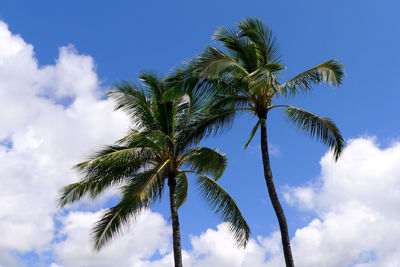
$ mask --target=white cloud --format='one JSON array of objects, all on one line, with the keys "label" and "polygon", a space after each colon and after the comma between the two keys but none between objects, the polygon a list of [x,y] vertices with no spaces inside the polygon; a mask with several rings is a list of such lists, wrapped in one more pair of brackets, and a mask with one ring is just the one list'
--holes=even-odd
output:
[{"label": "white cloud", "polygon": [[381,149],[373,138],[358,138],[350,141],[342,156],[336,164],[329,153],[321,159],[321,177],[312,185],[288,189],[286,196],[290,203],[298,205],[303,209],[315,212],[317,216],[310,224],[303,228],[297,230],[293,242],[295,258],[298,266],[354,266],[400,266],[400,245],[397,234],[400,230],[400,163],[400,143],[394,143],[386,149]]},{"label": "white cloud", "polygon": [[[123,135],[129,121],[122,113],[114,112],[112,103],[99,98],[102,90],[94,69],[94,63],[91,57],[78,54],[72,46],[60,48],[60,55],[55,65],[40,67],[34,55],[33,46],[25,43],[20,36],[11,34],[4,22],[0,23],[0,141],[8,140],[0,146],[0,184],[1,188],[0,205],[0,264],[9,264],[9,252],[23,253],[48,249],[55,232],[53,217],[56,211],[56,196],[60,187],[74,181],[77,177],[71,169],[72,165],[81,161],[90,150],[102,144],[111,143]],[[72,102],[63,104],[67,98]]]},{"label": "white cloud", "polygon": [[99,219],[101,211],[95,213],[89,212],[70,212],[63,220],[63,226],[61,233],[65,239],[54,246],[54,251],[59,258],[60,264],[65,267],[70,267],[82,266],[89,267],[112,266],[132,266],[136,267],[143,266],[144,262],[157,252],[161,255],[163,255],[169,252],[169,241],[172,230],[160,214],[149,211],[143,212],[136,222],[126,234],[122,236],[115,242],[105,247],[96,254],[90,246],[91,242],[89,238],[90,229],[95,221]]}]

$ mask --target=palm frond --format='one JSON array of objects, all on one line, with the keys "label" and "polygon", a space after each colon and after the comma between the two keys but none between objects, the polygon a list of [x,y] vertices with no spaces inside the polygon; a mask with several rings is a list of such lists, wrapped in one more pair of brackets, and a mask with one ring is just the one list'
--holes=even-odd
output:
[{"label": "palm frond", "polygon": [[238,26],[241,30],[240,35],[248,37],[256,47],[258,51],[260,61],[263,65],[271,63],[279,63],[281,58],[280,47],[276,37],[273,33],[271,29],[261,20],[257,18],[247,18],[242,21]]},{"label": "palm frond", "polygon": [[206,199],[211,209],[224,221],[229,222],[229,229],[233,234],[233,236],[238,246],[246,246],[249,239],[250,234],[250,230],[248,225],[242,215],[234,199],[215,181],[209,177],[204,175],[199,175],[197,179],[197,183],[201,192],[202,196]]},{"label": "palm frond", "polygon": [[263,68],[260,68],[253,72],[254,73],[249,74],[247,78],[249,81],[250,90],[255,94],[256,94],[261,90],[265,91],[265,93],[269,93],[270,90],[274,93],[279,89],[279,85],[274,74],[268,70]]},{"label": "palm frond", "polygon": [[150,95],[150,100],[151,98],[153,102],[160,102],[162,98],[163,94],[165,90],[163,87],[163,82],[162,84],[161,80],[155,72],[141,72],[138,77],[144,84],[148,91]]},{"label": "palm frond", "polygon": [[90,181],[82,181],[80,182],[74,183],[69,185],[62,188],[59,193],[59,197],[57,201],[57,206],[61,208],[65,207],[68,204],[70,204],[79,200],[87,194],[87,193],[90,189]]},{"label": "palm frond", "polygon": [[165,180],[167,176],[169,170],[169,166],[170,160],[166,160],[166,161],[154,167],[149,170],[143,171],[139,173],[132,177],[131,181],[130,190],[131,195],[137,195],[141,197],[150,198],[153,200],[160,199],[163,191]]},{"label": "palm frond", "polygon": [[237,62],[232,58],[225,54],[217,48],[213,47],[207,47],[200,56],[196,57],[198,58],[192,62],[193,69],[197,74],[201,75],[205,73],[211,76],[217,77],[224,73],[228,73],[232,74],[233,73],[237,76],[244,77],[248,75],[248,73],[245,68],[244,68]]},{"label": "palm frond", "polygon": [[176,176],[177,183],[176,188],[176,204],[178,208],[182,206],[185,202],[187,198],[188,188],[188,180],[186,174],[183,172],[182,172]]},{"label": "palm frond", "polygon": [[298,108],[294,107],[288,106],[284,111],[289,120],[298,128],[304,132],[308,133],[312,139],[313,138],[316,137],[333,150],[334,154],[335,160],[337,160],[341,153],[344,147],[344,140],[338,128],[334,122],[330,119],[325,117],[320,117],[314,114]]},{"label": "palm frond", "polygon": [[177,144],[177,151],[183,151],[189,146],[198,144],[202,139],[212,134],[212,133],[217,134],[230,127],[236,114],[235,110],[209,110],[199,115],[195,121],[189,123],[185,131],[182,131],[181,135]]},{"label": "palm frond", "polygon": [[115,206],[109,209],[104,212],[101,219],[93,226],[91,235],[92,235],[95,250],[99,251],[102,247],[126,231],[131,222],[135,220],[138,215],[145,209],[149,208],[152,203],[151,199],[141,197],[132,193],[131,190],[135,188],[129,185],[122,187],[122,197],[119,203]]},{"label": "palm frond", "polygon": [[215,150],[205,147],[196,147],[187,151],[182,157],[181,164],[184,164],[190,168],[188,169],[195,171],[199,173],[209,174],[213,176],[215,180],[218,180],[222,175],[226,168],[227,164],[227,160],[226,155]]},{"label": "palm frond", "polygon": [[333,86],[337,87],[341,85],[344,74],[344,65],[340,61],[336,59],[332,59],[310,69],[296,76],[280,86],[280,93],[285,96],[289,95],[293,96],[300,92],[303,94],[312,90],[312,85],[317,84],[322,82],[326,82]]},{"label": "palm frond", "polygon": [[258,120],[256,124],[253,128],[251,132],[249,140],[247,141],[244,147],[244,149],[247,149],[248,146],[252,140],[254,136],[257,131],[260,124],[260,120]]},{"label": "palm frond", "polygon": [[[85,185],[86,193],[90,193],[90,198],[94,199],[107,188],[114,185],[119,185],[131,177],[140,169],[147,165],[152,163],[154,159],[154,155],[153,150],[141,148],[133,148],[117,146],[108,146],[97,153],[93,159],[76,165],[75,168],[82,172],[84,176],[82,180],[82,185]],[[77,191],[82,189],[76,188]]]},{"label": "palm frond", "polygon": [[151,109],[151,102],[143,89],[135,85],[135,84],[123,81],[113,86],[115,88],[108,92],[108,97],[116,102],[115,109],[117,110],[121,110],[127,113],[130,117],[133,124],[138,128],[153,129],[157,127],[157,123],[155,119],[153,111]]},{"label": "palm frond", "polygon": [[237,30],[228,28],[221,26],[216,29],[212,37],[214,41],[220,41],[222,46],[228,48],[227,53],[240,64],[243,65],[247,72],[253,72],[258,66],[257,55],[257,51],[254,45],[251,44],[250,40],[245,38],[241,38],[240,34]]}]

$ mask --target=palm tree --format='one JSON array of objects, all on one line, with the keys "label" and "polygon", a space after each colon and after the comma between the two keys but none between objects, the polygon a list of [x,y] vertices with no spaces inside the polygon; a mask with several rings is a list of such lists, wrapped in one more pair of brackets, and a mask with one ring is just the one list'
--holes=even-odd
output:
[{"label": "palm tree", "polygon": [[116,103],[116,109],[125,111],[131,117],[133,126],[128,135],[112,145],[106,146],[86,161],[75,166],[82,173],[83,177],[79,182],[68,185],[61,190],[58,204],[61,208],[86,196],[92,199],[97,198],[103,191],[111,186],[118,186],[121,196],[119,203],[113,207],[105,211],[102,217],[92,228],[95,249],[100,250],[105,244],[113,239],[134,219],[145,209],[150,207],[163,197],[165,181],[168,185],[173,234],[173,246],[175,266],[182,266],[180,230],[178,214],[178,209],[186,200],[188,189],[187,173],[197,174],[196,182],[203,196],[208,202],[211,208],[219,215],[221,219],[230,223],[230,228],[238,245],[245,246],[249,238],[250,230],[234,200],[217,182],[225,170],[227,163],[225,155],[207,147],[192,147],[203,138],[195,134],[198,121],[206,119],[204,112],[200,113],[202,103],[200,98],[190,93],[171,99],[167,98],[168,87],[167,83],[151,73],[145,73],[139,76],[145,86],[139,86],[126,82],[121,82],[108,94]]},{"label": "palm tree", "polygon": [[344,141],[338,128],[331,119],[319,116],[299,108],[284,104],[276,104],[276,100],[286,99],[300,93],[304,94],[312,90],[312,85],[326,82],[333,86],[339,86],[344,75],[343,66],[338,60],[332,59],[301,73],[283,83],[279,81],[284,68],[281,62],[281,56],[278,42],[271,29],[258,18],[250,18],[244,20],[234,28],[219,27],[214,33],[213,39],[220,42],[225,52],[215,47],[207,47],[202,54],[188,64],[185,71],[178,72],[177,78],[192,83],[196,80],[201,91],[213,96],[207,106],[208,113],[213,114],[208,121],[204,121],[201,130],[205,133],[209,133],[211,128],[217,131],[227,123],[231,123],[237,111],[250,112],[258,119],[250,134],[250,138],[245,145],[246,148],[259,128],[261,128],[261,149],[264,174],[269,196],[279,223],[286,266],[294,266],[288,230],[285,216],[277,195],[273,181],[268,151],[267,130],[267,118],[270,110],[277,108],[282,108],[287,118],[301,130],[309,134],[311,138],[317,138],[332,149],[336,161],[344,146]]}]

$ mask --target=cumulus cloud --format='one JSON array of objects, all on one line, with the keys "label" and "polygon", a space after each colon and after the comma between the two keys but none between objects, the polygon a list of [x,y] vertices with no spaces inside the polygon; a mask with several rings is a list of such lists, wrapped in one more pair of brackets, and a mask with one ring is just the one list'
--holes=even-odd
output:
[{"label": "cumulus cloud", "polygon": [[295,258],[298,266],[400,266],[400,245],[397,234],[400,230],[400,215],[399,211],[400,199],[400,143],[394,143],[386,149],[380,148],[374,138],[359,138],[350,141],[342,156],[336,164],[329,153],[321,159],[321,175],[314,184],[306,186],[290,188],[286,194],[286,199],[291,203],[316,214],[315,218],[305,227],[297,230],[293,240]]},{"label": "cumulus cloud", "polygon": [[71,169],[71,165],[78,163],[93,148],[106,143],[110,143],[123,135],[129,121],[123,114],[113,111],[112,103],[101,99],[102,91],[95,70],[93,59],[89,56],[81,55],[71,46],[61,48],[59,57],[54,65],[39,66],[34,54],[32,45],[25,43],[20,36],[12,34],[4,22],[0,22],[0,166],[1,203],[0,216],[0,252],[0,264],[9,264],[9,252],[21,253],[46,250],[54,236],[55,227],[53,217],[56,211],[56,196],[60,187],[73,181],[77,178]]},{"label": "cumulus cloud", "polygon": [[160,214],[149,211],[143,212],[138,218],[133,227],[122,236],[114,243],[104,247],[100,252],[95,253],[90,245],[91,241],[89,237],[90,229],[95,221],[99,219],[102,211],[94,212],[83,212],[75,211],[70,213],[62,219],[63,225],[60,235],[63,240],[55,245],[53,250],[59,258],[59,263],[66,267],[84,266],[89,267],[112,266],[136,266],[134,267],[145,266],[145,262],[154,254],[166,255],[170,251],[169,242],[172,232],[171,228]]}]

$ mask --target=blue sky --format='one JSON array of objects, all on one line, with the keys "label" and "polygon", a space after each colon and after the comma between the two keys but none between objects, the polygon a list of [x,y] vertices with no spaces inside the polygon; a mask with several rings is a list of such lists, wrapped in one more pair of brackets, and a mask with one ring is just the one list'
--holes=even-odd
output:
[{"label": "blue sky", "polygon": [[[8,27],[9,31],[34,47],[31,57],[37,60],[38,69],[60,65],[62,54],[60,47],[74,46],[65,50],[65,58],[74,57],[70,62],[79,66],[89,66],[88,75],[97,75],[96,81],[84,82],[72,93],[50,91],[63,83],[50,84],[46,79],[45,98],[64,103],[65,109],[83,94],[86,84],[99,94],[121,79],[135,80],[139,71],[152,69],[164,74],[182,62],[195,56],[207,45],[214,45],[210,37],[219,25],[232,26],[244,17],[257,16],[270,25],[279,39],[287,70],[284,80],[327,60],[337,58],[345,64],[346,77],[340,89],[323,85],[315,86],[315,91],[305,97],[300,96],[287,102],[320,115],[332,118],[340,128],[346,140],[356,140],[353,151],[358,151],[357,141],[364,144],[372,158],[386,149],[395,149],[399,139],[399,107],[400,91],[398,87],[400,33],[397,1],[337,1],[333,2],[311,1],[156,1],[6,1],[0,2],[0,18]],[[317,141],[311,140],[290,125],[277,109],[271,113],[269,124],[269,141],[273,146],[272,166],[275,182],[286,213],[292,238],[300,228],[304,231],[316,217],[326,223],[325,215],[341,209],[335,206],[319,207],[295,196],[298,188],[307,188],[323,199],[331,197],[323,188],[331,176],[326,174],[348,169],[331,165],[324,156],[328,150]],[[245,115],[238,118],[231,130],[220,136],[206,140],[204,144],[218,148],[228,156],[229,166],[220,183],[235,197],[252,229],[253,237],[271,237],[279,227],[266,194],[259,151],[259,135],[255,137],[247,151],[242,150],[256,121]],[[179,211],[182,226],[183,248],[190,252],[193,248],[192,238],[200,235],[209,228],[215,229],[220,222],[209,212],[205,203],[199,198],[195,189],[191,189],[188,201]],[[52,242],[22,249],[4,243],[0,248],[8,253],[21,255],[18,264],[32,266],[51,263],[68,266],[68,261],[53,250],[52,246],[57,243],[55,235],[63,226],[53,228]],[[25,120],[20,126],[7,129],[6,125],[13,125],[11,116],[4,116],[5,127],[0,129],[0,146],[7,147],[3,159],[10,153],[10,142],[17,142],[21,129],[35,129],[35,123],[44,124],[45,116]],[[104,141],[113,140],[124,131],[112,132],[100,125],[91,147],[83,142],[76,142],[77,150],[70,155],[81,155],[75,163]],[[72,210],[94,212],[116,201],[115,196],[95,205],[83,205]],[[168,219],[168,203],[164,201],[151,211]],[[392,170],[383,163],[383,173],[400,179],[398,169]],[[84,122],[94,126],[99,124],[94,111]],[[19,155],[29,167],[30,154],[35,148]],[[372,248],[365,251],[378,254],[364,261],[378,261],[381,254]],[[6,64],[2,68],[2,78],[11,79]],[[382,212],[354,197],[348,197],[349,201],[356,200],[377,212]],[[343,264],[356,264],[361,252]],[[398,224],[399,217],[390,213],[390,219]],[[342,177],[357,177],[358,174],[348,173]],[[150,261],[166,256],[156,254]],[[355,164],[362,159],[348,158]],[[61,214],[52,210],[53,219]],[[19,92],[3,90],[7,93],[19,95]],[[27,175],[23,179],[41,179]],[[3,261],[0,252],[0,265],[8,263]],[[101,130],[107,131],[103,141]],[[397,182],[392,186],[400,191]],[[373,162],[369,157],[364,162]],[[15,112],[4,108],[4,112]],[[75,158],[68,158],[73,164]],[[75,149],[72,141],[70,149]]]}]

